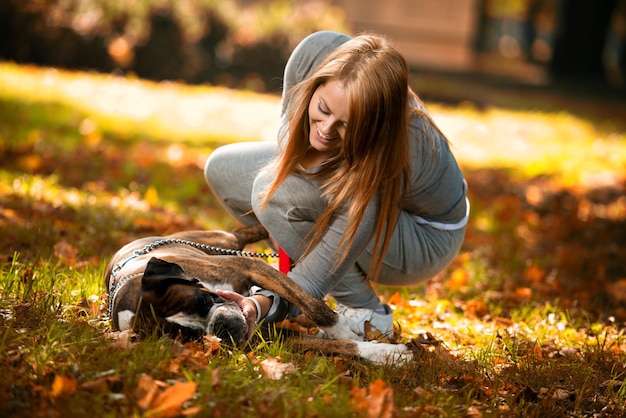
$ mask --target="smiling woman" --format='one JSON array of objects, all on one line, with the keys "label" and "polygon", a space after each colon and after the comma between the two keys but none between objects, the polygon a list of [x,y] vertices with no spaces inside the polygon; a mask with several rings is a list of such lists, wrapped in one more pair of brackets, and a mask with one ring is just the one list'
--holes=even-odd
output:
[{"label": "smiling woman", "polygon": [[[297,46],[286,65],[282,101],[282,119],[278,143],[233,144],[215,150],[205,165],[205,176],[214,193],[236,219],[247,225],[262,223],[277,244],[296,262],[289,275],[300,287],[319,298],[331,294],[339,304],[337,311],[354,320],[362,333],[369,329],[389,337],[394,334],[392,314],[389,306],[382,304],[372,283],[400,286],[415,285],[439,273],[454,259],[463,240],[469,207],[465,181],[446,139],[434,123],[421,102],[408,86],[408,68],[405,59],[385,38],[374,35],[351,36],[325,31],[311,34]],[[272,296],[269,292],[255,295],[259,306],[248,301],[241,307],[250,318],[260,314],[270,320],[276,320],[270,307]],[[300,313],[293,307],[291,315]]]}]

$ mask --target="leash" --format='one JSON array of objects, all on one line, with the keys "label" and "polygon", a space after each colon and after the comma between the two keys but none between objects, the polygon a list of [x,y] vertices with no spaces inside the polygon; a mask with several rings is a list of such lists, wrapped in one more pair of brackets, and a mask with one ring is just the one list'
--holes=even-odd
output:
[{"label": "leash", "polygon": [[161,246],[173,244],[181,244],[186,245],[203,250],[203,251],[212,252],[224,255],[229,255],[264,258],[279,257],[278,253],[269,253],[252,252],[216,247],[182,239],[171,238],[160,239],[146,245],[142,248],[134,251],[131,256],[116,264],[112,270],[111,275],[114,280],[110,280],[108,311],[108,317],[111,318],[114,301],[118,291],[131,279],[143,273],[135,273],[118,280],[118,274],[125,265],[132,260],[140,256],[147,254]]}]

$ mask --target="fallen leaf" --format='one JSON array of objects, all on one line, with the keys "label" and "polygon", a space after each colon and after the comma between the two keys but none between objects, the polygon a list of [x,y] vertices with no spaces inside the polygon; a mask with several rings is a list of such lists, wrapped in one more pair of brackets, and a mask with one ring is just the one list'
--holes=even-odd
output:
[{"label": "fallen leaf", "polygon": [[267,377],[271,380],[280,380],[285,374],[290,373],[298,369],[293,363],[281,363],[279,358],[269,358],[260,362],[260,364]]},{"label": "fallen leaf", "polygon": [[464,269],[459,267],[454,270],[451,275],[449,279],[445,282],[445,286],[452,291],[461,291],[467,288],[467,285],[469,280],[469,276],[468,272]]},{"label": "fallen leaf", "polygon": [[369,404],[367,400],[367,389],[355,386],[350,390],[350,397],[351,395],[350,403],[351,407],[359,414],[364,413],[369,410]]},{"label": "fallen leaf", "polygon": [[532,289],[531,289],[527,287],[521,287],[516,289],[515,294],[515,300],[519,303],[525,303],[529,302],[532,298]]},{"label": "fallen leaf", "polygon": [[450,352],[450,351],[441,344],[436,346],[435,347],[433,351],[433,352],[438,359],[451,366],[455,364],[456,360],[456,359]]},{"label": "fallen leaf", "polygon": [[197,407],[193,407],[187,408],[179,413],[181,414],[179,415],[188,416],[192,416],[197,414],[203,409],[199,406],[195,406]]},{"label": "fallen leaf", "polygon": [[18,222],[20,218],[19,218],[17,213],[15,210],[7,208],[0,208],[0,219],[6,220],[8,224],[9,223],[14,223]]},{"label": "fallen leaf", "polygon": [[17,165],[27,172],[34,172],[40,168],[43,164],[43,160],[39,155],[31,154],[25,156],[19,157],[16,162],[16,166]]},{"label": "fallen leaf", "polygon": [[361,414],[369,418],[389,418],[393,416],[394,412],[393,393],[393,389],[387,386],[385,382],[381,379],[377,379],[370,384],[368,388],[362,388],[354,387],[351,391],[351,399],[350,403],[357,413]]},{"label": "fallen leaf", "polygon": [[389,340],[382,332],[371,325],[370,321],[366,321],[364,324],[364,336],[365,340],[371,341],[375,340],[376,341],[389,342]]},{"label": "fallen leaf", "polygon": [[406,298],[405,298],[401,295],[399,291],[396,291],[387,301],[388,304],[391,305],[398,307],[406,308],[406,307],[410,306],[409,303]]},{"label": "fallen leaf", "polygon": [[533,283],[538,283],[544,280],[544,279],[546,275],[543,269],[542,269],[534,263],[531,263],[526,269],[525,273],[525,277],[531,281]]},{"label": "fallen leaf", "polygon": [[116,331],[105,333],[105,337],[109,339],[113,340],[109,345],[111,349],[126,350],[131,349],[136,345],[135,341],[137,336],[135,332],[131,330],[126,330],[124,331]]},{"label": "fallen leaf", "polygon": [[421,398],[428,399],[432,397],[431,393],[427,390],[420,386],[416,387],[413,390],[418,397]]},{"label": "fallen leaf", "polygon": [[55,256],[56,256],[62,260],[66,263],[71,266],[75,264],[80,251],[76,247],[64,240],[61,240],[55,244],[54,249]]},{"label": "fallen leaf", "polygon": [[70,377],[62,375],[56,375],[52,384],[52,387],[50,392],[50,396],[54,398],[73,394],[77,389],[77,382],[75,378]]},{"label": "fallen leaf", "polygon": [[255,353],[249,352],[247,355],[248,360],[253,364],[258,364],[259,362],[258,358],[253,354]]},{"label": "fallen leaf", "polygon": [[309,362],[313,360],[317,356],[315,352],[311,351],[306,351],[304,354],[304,358],[305,362]]},{"label": "fallen leaf", "polygon": [[157,396],[146,415],[153,417],[173,417],[177,416],[182,412],[183,404],[189,400],[195,394],[197,387],[197,382],[177,382],[168,387]]},{"label": "fallen leaf", "polygon": [[152,186],[150,186],[146,191],[144,199],[148,204],[149,206],[153,207],[157,205],[159,200],[158,191]]},{"label": "fallen leaf", "polygon": [[465,308],[465,312],[469,315],[476,318],[482,318],[490,313],[490,310],[485,304],[482,300],[471,300],[466,303]]},{"label": "fallen leaf", "polygon": [[465,416],[469,418],[480,418],[483,416],[481,411],[475,406],[474,407],[473,405],[468,408]]},{"label": "fallen leaf", "polygon": [[[161,369],[176,374],[180,374],[181,368],[182,365],[195,367],[198,368],[205,368],[208,366],[210,357],[212,357],[215,349],[213,345],[208,346],[195,341],[188,342],[184,344],[178,341],[174,341],[171,346],[171,350],[175,358],[163,360],[160,365]],[[206,341],[211,342],[211,339],[206,339]],[[219,341],[219,338],[215,337],[217,341]]]},{"label": "fallen leaf", "polygon": [[348,370],[350,362],[349,359],[342,357],[334,357],[333,360],[334,366],[337,373],[340,374],[344,373]]},{"label": "fallen leaf", "polygon": [[560,400],[563,400],[569,397],[571,393],[566,390],[562,389],[556,389],[552,395],[552,398]]},{"label": "fallen leaf", "polygon": [[156,380],[150,376],[145,375],[140,378],[137,387],[135,391],[135,395],[137,399],[137,405],[142,411],[146,411],[149,409],[157,395],[159,388]]},{"label": "fallen leaf", "polygon": [[153,418],[167,418],[191,414],[198,411],[197,407],[183,410],[183,404],[189,400],[195,394],[197,387],[197,382],[177,382],[169,386],[164,382],[157,380],[150,376],[144,374],[141,378],[135,391],[135,396],[137,400],[137,406],[145,416],[149,416]]}]

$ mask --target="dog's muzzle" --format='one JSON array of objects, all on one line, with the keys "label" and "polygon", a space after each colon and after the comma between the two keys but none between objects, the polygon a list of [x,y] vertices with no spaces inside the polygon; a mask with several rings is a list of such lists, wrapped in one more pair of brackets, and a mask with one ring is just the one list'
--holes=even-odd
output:
[{"label": "dog's muzzle", "polygon": [[236,346],[240,346],[245,343],[248,332],[248,327],[244,316],[239,306],[234,303],[227,302],[220,304],[215,304],[209,313],[209,321],[206,328],[206,334],[214,335],[221,339],[224,343]]}]

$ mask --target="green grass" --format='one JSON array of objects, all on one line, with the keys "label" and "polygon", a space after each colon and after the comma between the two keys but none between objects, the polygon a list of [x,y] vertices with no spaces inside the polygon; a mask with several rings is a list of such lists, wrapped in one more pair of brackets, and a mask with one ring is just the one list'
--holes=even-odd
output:
[{"label": "green grass", "polygon": [[[102,275],[109,256],[130,239],[195,228],[230,229],[236,226],[211,195],[201,176],[204,160],[219,144],[252,139],[271,139],[277,122],[278,98],[204,87],[148,83],[140,80],[0,64],[0,367],[4,368],[0,389],[3,416],[46,415],[73,416],[173,416],[185,410],[206,416],[623,416],[626,412],[626,363],[624,273],[626,204],[623,188],[626,157],[623,126],[616,120],[590,120],[565,111],[485,109],[427,104],[453,143],[470,185],[471,222],[462,252],[443,275],[412,289],[380,288],[381,297],[393,304],[402,342],[413,341],[417,359],[401,367],[372,365],[361,360],[303,352],[276,333],[258,339],[248,351],[226,349],[209,339],[188,345],[155,336],[141,340],[111,331],[106,316],[106,292]],[[180,401],[173,413],[158,414],[144,391],[146,387]],[[269,379],[262,366],[273,359],[294,368],[280,380]],[[171,394],[185,382],[197,384],[190,398],[177,398]]]}]

